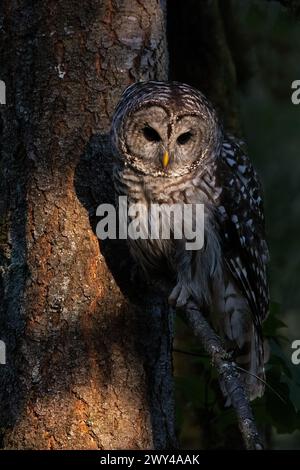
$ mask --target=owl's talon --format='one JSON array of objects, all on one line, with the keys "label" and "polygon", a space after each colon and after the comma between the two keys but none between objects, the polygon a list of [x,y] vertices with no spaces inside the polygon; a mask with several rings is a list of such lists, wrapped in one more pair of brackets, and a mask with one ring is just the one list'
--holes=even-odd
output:
[{"label": "owl's talon", "polygon": [[178,283],[174,288],[171,293],[168,299],[169,304],[174,307],[179,308],[183,308],[187,303],[189,297],[189,293],[186,287],[180,283]]}]

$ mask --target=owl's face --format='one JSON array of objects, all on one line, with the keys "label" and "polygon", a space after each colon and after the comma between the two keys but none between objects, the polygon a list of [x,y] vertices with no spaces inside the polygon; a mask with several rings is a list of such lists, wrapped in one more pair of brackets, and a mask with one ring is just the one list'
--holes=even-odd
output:
[{"label": "owl's face", "polygon": [[124,93],[114,115],[112,129],[112,136],[113,146],[117,155],[125,164],[146,175],[170,177],[179,177],[194,170],[204,159],[218,153],[221,131],[215,114],[211,106],[200,92],[188,86],[178,83],[152,82],[136,83],[128,88]]}]

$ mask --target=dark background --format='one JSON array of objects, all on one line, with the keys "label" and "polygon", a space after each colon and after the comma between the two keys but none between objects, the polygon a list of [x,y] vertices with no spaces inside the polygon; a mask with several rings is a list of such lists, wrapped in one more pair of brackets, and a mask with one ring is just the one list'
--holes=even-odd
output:
[{"label": "dark background", "polygon": [[[300,154],[300,105],[293,105],[291,99],[291,83],[300,78],[300,24],[294,11],[284,8],[280,3],[250,0],[236,0],[231,2],[220,2],[226,38],[235,64],[236,84],[232,86],[231,73],[224,64],[219,66],[220,86],[205,78],[214,60],[207,51],[212,40],[218,41],[218,34],[207,21],[197,25],[197,17],[192,22],[188,36],[175,39],[176,46],[172,49],[174,41],[174,24],[178,24],[184,16],[184,10],[171,13],[169,24],[171,40],[171,73],[174,78],[200,85],[220,109],[227,128],[244,136],[254,163],[260,175],[264,189],[267,235],[271,256],[270,266],[271,312],[265,332],[271,337],[271,357],[267,372],[268,382],[286,401],[279,400],[273,390],[267,389],[265,399],[256,401],[254,405],[258,421],[264,431],[269,447],[276,449],[290,448],[300,448],[299,417],[300,403],[299,368],[291,363],[291,341],[300,338],[300,290],[299,286],[300,264],[299,242],[300,238]],[[201,354],[182,323],[177,322],[177,346],[180,351],[175,353],[176,374],[177,378],[178,422],[182,445],[187,448],[198,448],[200,439],[204,448],[210,447],[215,448],[221,447],[227,430],[230,436],[224,445],[238,447],[239,443],[233,436],[232,412],[228,411],[218,416],[218,393],[214,377],[205,358],[185,353]],[[181,41],[187,42],[192,40],[195,46],[184,63],[176,58],[180,52]],[[193,57],[198,54],[201,58],[199,70],[195,70]],[[204,379],[199,384],[199,374]],[[202,33],[201,41],[197,42]]]}]

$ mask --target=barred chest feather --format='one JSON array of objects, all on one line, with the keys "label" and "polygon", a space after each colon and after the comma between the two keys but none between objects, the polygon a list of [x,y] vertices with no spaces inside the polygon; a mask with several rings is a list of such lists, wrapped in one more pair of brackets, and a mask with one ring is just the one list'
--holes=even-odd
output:
[{"label": "barred chest feather", "polygon": [[[148,275],[154,268],[158,270],[166,267],[176,274],[178,270],[176,265],[180,258],[180,263],[189,262],[193,259],[193,263],[200,272],[196,272],[197,284],[195,289],[200,296],[199,281],[201,282],[201,302],[210,302],[211,278],[221,272],[221,251],[218,234],[218,228],[216,224],[214,215],[220,191],[211,186],[211,179],[209,175],[198,174],[193,176],[189,174],[179,178],[152,177],[145,175],[140,175],[128,168],[121,170],[116,170],[114,175],[117,194],[128,196],[128,203],[138,203],[145,204],[148,208],[152,204],[204,204],[204,227],[198,224],[198,229],[204,232],[204,244],[203,249],[196,251],[185,251],[185,240],[165,239],[146,239],[128,240],[132,254]],[[173,233],[173,227],[170,227],[170,232]],[[146,220],[145,224],[150,221]]]}]

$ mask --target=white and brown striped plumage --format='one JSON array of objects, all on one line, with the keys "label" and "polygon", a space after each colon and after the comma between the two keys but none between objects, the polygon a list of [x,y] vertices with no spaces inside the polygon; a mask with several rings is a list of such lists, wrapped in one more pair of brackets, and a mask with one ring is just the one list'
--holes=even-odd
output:
[{"label": "white and brown striped plumage", "polygon": [[[157,270],[165,269],[174,275],[176,282],[169,298],[170,303],[181,308],[191,297],[207,316],[230,350],[234,352],[237,363],[251,373],[243,376],[251,398],[263,394],[263,383],[254,376],[264,378],[264,358],[261,325],[268,312],[268,289],[266,271],[268,252],[265,240],[264,220],[261,190],[257,175],[240,143],[232,137],[224,134],[213,107],[201,93],[188,85],[175,82],[144,82],[131,85],[124,93],[114,114],[111,136],[113,153],[115,158],[115,182],[117,193],[128,196],[130,202],[170,204],[179,203],[205,203],[205,246],[199,251],[186,251],[184,242],[177,240],[129,240],[132,254],[149,276]],[[171,158],[167,168],[162,167],[163,154],[167,151]]]}]

